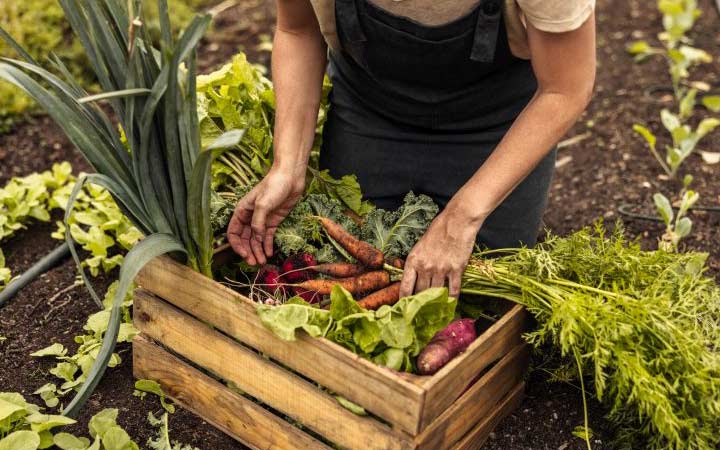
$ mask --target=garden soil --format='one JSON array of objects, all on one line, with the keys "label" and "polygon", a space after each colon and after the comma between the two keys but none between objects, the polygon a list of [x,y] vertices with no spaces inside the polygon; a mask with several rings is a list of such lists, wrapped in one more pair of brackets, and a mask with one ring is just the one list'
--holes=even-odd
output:
[{"label": "garden soil", "polygon": [[[651,198],[658,190],[672,196],[679,186],[663,179],[661,171],[643,143],[632,131],[633,123],[643,123],[662,136],[659,109],[671,100],[666,94],[646,96],[646,87],[669,84],[663,60],[653,60],[641,65],[633,64],[624,47],[634,39],[654,40],[661,23],[653,1],[598,0],[598,74],[594,101],[567,137],[588,136],[582,140],[559,150],[557,170],[544,223],[553,233],[564,235],[602,218],[610,224],[621,218],[616,208],[629,203],[634,211],[652,215]],[[73,336],[81,334],[86,317],[97,309],[82,286],[57,296],[57,292],[72,285],[76,275],[74,264],[67,260],[22,290],[0,313],[0,334],[8,339],[0,343],[0,391],[18,391],[39,404],[41,400],[31,392],[55,378],[48,374],[53,361],[29,357],[30,353],[57,341],[74,350]],[[582,397],[575,384],[548,381],[548,374],[559,362],[535,360],[536,370],[530,375],[527,396],[520,408],[500,424],[483,448],[494,450],[583,450],[585,443],[571,433],[583,422]],[[206,71],[217,67],[238,51],[245,50],[252,60],[269,66],[269,53],[264,50],[275,20],[272,2],[242,0],[219,15],[208,38],[201,44],[200,65]],[[0,185],[11,177],[49,168],[53,162],[69,160],[77,172],[90,169],[49,118],[39,115],[0,138]],[[118,347],[124,363],[108,371],[73,430],[85,434],[89,417],[103,408],[114,407],[120,409],[119,422],[141,446],[155,431],[147,422],[147,412],[162,412],[157,398],[148,394],[143,400],[132,395],[131,347],[125,344]],[[2,245],[10,267],[18,274],[60,243],[50,237],[53,224],[34,224]],[[171,438],[207,450],[230,450],[244,447],[189,412],[181,409],[170,417]],[[720,275],[720,214],[693,213],[694,232],[682,245],[688,249],[709,252],[711,275]],[[701,204],[720,205],[720,166],[705,165],[698,156],[691,156],[682,171],[695,175],[694,188],[701,193]],[[720,19],[710,0],[699,1],[704,14],[693,33],[696,46],[720,56]],[[630,238],[639,238],[645,249],[655,248],[663,226],[650,222],[625,219],[626,232]],[[611,449],[602,406],[590,402],[590,420],[595,450]],[[720,61],[698,69],[693,78],[720,87]],[[704,150],[720,151],[720,133],[716,132],[701,145]],[[100,277],[94,281],[102,293],[112,278]],[[659,149],[667,142],[660,137]],[[699,109],[698,119],[707,113]]]}]

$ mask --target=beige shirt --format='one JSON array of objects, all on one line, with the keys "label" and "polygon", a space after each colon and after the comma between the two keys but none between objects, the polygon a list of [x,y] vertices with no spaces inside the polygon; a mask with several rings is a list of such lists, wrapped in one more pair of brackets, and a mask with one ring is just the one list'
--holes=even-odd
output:
[{"label": "beige shirt", "polygon": [[[504,15],[510,49],[517,58],[530,59],[526,28],[527,22],[541,30],[549,32],[565,32],[575,30],[585,22],[594,10],[596,0],[504,0]],[[452,21],[469,13],[479,4],[478,0],[369,0],[379,7],[395,15],[406,17],[427,26],[438,26]],[[323,34],[330,48],[337,51],[340,47],[335,24],[335,0],[311,0]]]}]

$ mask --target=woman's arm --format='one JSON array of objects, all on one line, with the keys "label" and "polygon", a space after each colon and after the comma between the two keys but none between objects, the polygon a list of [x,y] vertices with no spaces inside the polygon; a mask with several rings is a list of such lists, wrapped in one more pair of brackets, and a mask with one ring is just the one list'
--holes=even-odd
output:
[{"label": "woman's arm", "polygon": [[538,91],[493,153],[471,179],[457,194],[457,204],[471,210],[466,212],[476,223],[481,224],[484,220],[540,162],[577,120],[586,107],[591,97],[595,79],[596,65],[594,15],[577,30],[565,33],[550,33],[528,26],[528,35],[533,69],[538,81]]},{"label": "woman's arm", "polygon": [[276,95],[276,118],[274,134],[274,165],[281,170],[291,171],[304,181],[307,163],[314,138],[322,91],[322,81],[325,73],[327,61],[327,49],[312,7],[308,0],[277,0],[277,28],[275,33],[272,60],[272,71],[274,87]]},{"label": "woman's arm", "polygon": [[443,286],[448,279],[452,296],[459,294],[461,275],[472,251],[477,233],[488,216],[541,161],[575,122],[589,103],[594,85],[596,65],[594,14],[579,29],[564,33],[550,33],[542,31],[528,24],[528,34],[532,64],[538,83],[538,91],[491,155],[468,182],[459,190],[409,255],[400,293],[406,295],[434,286]]},{"label": "woman's arm", "polygon": [[273,251],[273,237],[277,227],[301,197],[304,189],[306,169],[314,138],[322,90],[322,83],[327,61],[327,50],[316,18],[309,0],[277,0],[277,27],[274,39],[272,63],[272,70],[276,101],[276,111],[274,135],[274,160],[272,168],[264,179],[238,203],[228,228],[228,239],[234,250],[250,264],[264,264]]}]

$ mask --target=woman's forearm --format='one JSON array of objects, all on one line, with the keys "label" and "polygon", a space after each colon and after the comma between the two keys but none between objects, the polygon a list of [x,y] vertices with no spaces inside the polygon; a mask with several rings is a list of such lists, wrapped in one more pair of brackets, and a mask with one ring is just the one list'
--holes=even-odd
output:
[{"label": "woman's forearm", "polygon": [[322,91],[322,84],[327,61],[327,50],[318,26],[313,15],[303,21],[293,7],[285,7],[289,10],[283,17],[279,15],[277,29],[274,40],[272,63],[273,80],[276,99],[276,111],[274,137],[274,166],[278,169],[291,172],[299,177],[304,175],[313,143]]},{"label": "woman's forearm", "polygon": [[455,196],[456,201],[454,206],[465,209],[465,215],[479,226],[494,209],[516,188],[550,151],[575,122],[587,105],[588,96],[584,94],[567,94],[538,92],[487,160]]},{"label": "woman's forearm", "polygon": [[455,196],[448,207],[462,212],[465,220],[470,220],[474,225],[481,226],[487,216],[514,190],[548,153],[577,120],[587,105],[591,97],[595,79],[596,63],[594,13],[579,28],[568,33],[548,33],[529,25],[528,32],[532,63],[539,87],[537,93],[484,164]]}]

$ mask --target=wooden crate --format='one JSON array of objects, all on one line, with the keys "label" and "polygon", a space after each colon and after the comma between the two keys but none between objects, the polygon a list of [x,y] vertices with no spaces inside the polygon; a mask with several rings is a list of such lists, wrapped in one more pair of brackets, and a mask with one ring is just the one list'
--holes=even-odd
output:
[{"label": "wooden crate", "polygon": [[[330,442],[351,450],[477,450],[497,423],[517,406],[522,397],[529,352],[521,337],[528,320],[526,311],[519,306],[508,307],[504,315],[474,342],[467,351],[431,377],[402,374],[380,367],[325,339],[315,339],[301,333],[295,342],[282,341],[261,324],[251,300],[165,257],[150,262],[139,276],[134,305],[134,323],[141,332],[133,343],[135,377],[157,380],[172,399],[253,449],[332,449]],[[371,415],[359,417],[341,406],[332,393],[342,396],[364,407]],[[238,389],[227,388],[230,382]]]}]

